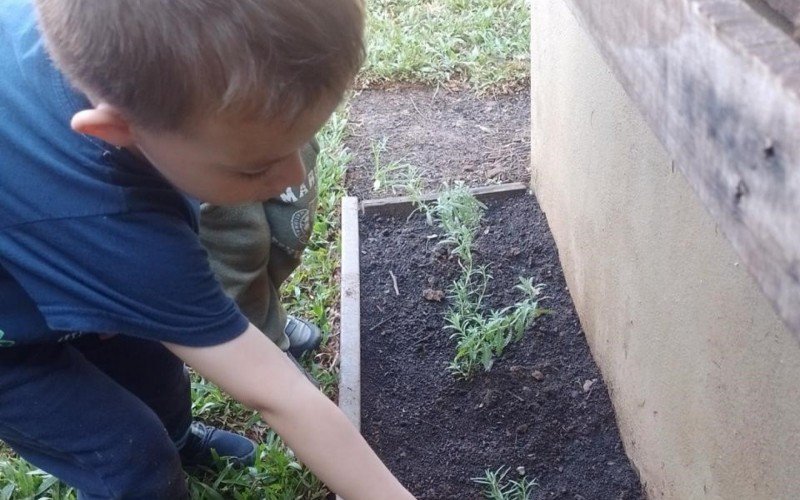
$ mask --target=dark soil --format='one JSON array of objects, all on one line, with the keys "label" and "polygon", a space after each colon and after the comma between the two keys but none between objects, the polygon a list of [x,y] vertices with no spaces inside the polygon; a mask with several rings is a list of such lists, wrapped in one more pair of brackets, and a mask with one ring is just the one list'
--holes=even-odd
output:
[{"label": "dark soil", "polygon": [[381,162],[399,161],[419,167],[429,190],[438,190],[442,182],[460,180],[471,186],[505,182],[528,182],[527,168],[530,162],[530,93],[481,98],[468,91],[457,92],[420,88],[392,88],[384,90],[363,90],[352,99],[350,111],[351,136],[346,143],[355,155],[347,176],[348,193],[363,199],[389,196],[393,193],[373,192],[373,172],[372,143],[379,143],[385,136],[387,151],[382,155]]},{"label": "dark soil", "polygon": [[[362,218],[362,392],[363,434],[399,479],[421,499],[481,499],[481,487],[470,480],[503,466],[511,467],[510,478],[518,479],[521,466],[527,478],[537,478],[539,486],[533,498],[591,499],[644,499],[640,483],[624,452],[606,388],[591,355],[566,288],[555,247],[544,217],[532,196],[519,195],[504,201],[490,204],[476,248],[478,264],[488,264],[493,278],[489,306],[496,308],[515,303],[523,297],[514,288],[519,276],[532,277],[535,283],[546,283],[544,306],[555,312],[538,320],[520,343],[511,345],[489,373],[482,372],[470,381],[458,381],[445,370],[454,353],[454,342],[442,328],[447,301],[437,302],[435,291],[445,290],[458,274],[457,264],[436,246],[436,228],[425,225],[423,217],[415,216],[407,223],[405,217],[367,215]],[[396,295],[390,272],[395,275],[400,295]]]}]

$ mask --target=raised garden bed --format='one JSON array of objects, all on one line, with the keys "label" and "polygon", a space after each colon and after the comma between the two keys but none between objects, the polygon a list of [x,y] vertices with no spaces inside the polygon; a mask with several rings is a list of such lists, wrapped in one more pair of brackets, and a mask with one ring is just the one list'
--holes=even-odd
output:
[{"label": "raised garden bed", "polygon": [[[487,266],[492,278],[486,303],[489,308],[501,308],[521,300],[521,292],[514,288],[522,276],[545,285],[542,305],[553,312],[538,319],[519,343],[511,344],[489,372],[480,372],[470,380],[458,380],[446,369],[454,355],[455,343],[443,329],[448,300],[436,301],[461,272],[457,262],[437,243],[440,231],[419,214],[407,218],[406,210],[393,210],[385,203],[369,207],[360,217],[361,368],[360,411],[362,433],[394,473],[419,499],[482,498],[482,487],[470,479],[507,466],[509,479],[536,478],[538,485],[532,498],[643,499],[642,487],[623,450],[608,393],[590,353],[567,290],[554,244],[544,217],[532,196],[518,191],[500,199],[491,199],[474,245],[475,263]],[[343,371],[349,362],[343,352]]]}]

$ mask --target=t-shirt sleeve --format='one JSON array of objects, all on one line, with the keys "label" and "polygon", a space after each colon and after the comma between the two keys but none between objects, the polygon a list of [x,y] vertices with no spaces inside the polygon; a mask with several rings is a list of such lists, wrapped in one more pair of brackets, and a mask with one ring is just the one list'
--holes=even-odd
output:
[{"label": "t-shirt sleeve", "polygon": [[3,235],[2,263],[37,304],[50,329],[57,331],[76,331],[127,335],[191,346],[215,345],[231,340],[245,331],[249,324],[231,299],[227,297],[211,271],[206,253],[189,225],[183,219],[145,212],[53,220],[27,224],[4,230]]}]

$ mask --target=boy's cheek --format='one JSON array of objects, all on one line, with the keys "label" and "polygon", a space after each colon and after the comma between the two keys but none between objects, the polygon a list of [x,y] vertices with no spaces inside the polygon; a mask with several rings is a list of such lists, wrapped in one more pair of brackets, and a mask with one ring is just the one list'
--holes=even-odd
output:
[{"label": "boy's cheek", "polygon": [[293,156],[291,162],[282,171],[284,175],[282,181],[284,189],[288,187],[301,185],[304,182],[306,173],[299,152]]}]

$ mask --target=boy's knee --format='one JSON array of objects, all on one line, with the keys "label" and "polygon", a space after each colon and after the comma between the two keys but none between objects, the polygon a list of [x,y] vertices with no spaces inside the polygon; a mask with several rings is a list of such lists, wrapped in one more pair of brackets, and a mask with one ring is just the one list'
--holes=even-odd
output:
[{"label": "boy's knee", "polygon": [[186,481],[177,449],[163,427],[148,422],[135,434],[121,434],[119,438],[124,440],[122,453],[108,459],[115,461],[115,466],[106,473],[106,485],[115,498],[150,499],[179,499],[187,497]]}]

